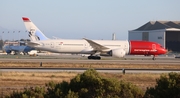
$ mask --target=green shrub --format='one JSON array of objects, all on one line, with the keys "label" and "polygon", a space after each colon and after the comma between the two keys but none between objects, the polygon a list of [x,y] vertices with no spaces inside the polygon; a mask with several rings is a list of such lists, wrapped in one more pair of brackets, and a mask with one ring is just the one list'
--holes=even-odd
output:
[{"label": "green shrub", "polygon": [[87,98],[93,98],[97,97],[102,98],[110,98],[114,97],[114,98],[118,97],[123,98],[139,98],[143,97],[144,94],[143,91],[133,84],[122,81],[118,81],[117,79],[113,79],[113,78],[108,79],[99,75],[96,70],[90,69],[81,74],[79,74],[74,78],[70,81],[70,83],[64,81],[64,82],[57,84],[56,84],[52,82],[48,84],[47,83],[48,88],[48,92],[46,96],[51,97],[66,97],[72,95],[76,98],[77,97],[82,98],[86,97]]},{"label": "green shrub", "polygon": [[146,98],[180,98],[180,74],[178,73],[170,72],[172,73],[170,73],[167,75],[161,75],[160,79],[157,79],[156,82],[156,86],[154,87],[147,88],[145,95]]},{"label": "green shrub", "polygon": [[45,88],[43,87],[34,87],[36,88],[32,87],[30,88],[24,88],[24,91],[23,92],[13,91],[13,92],[10,96],[6,96],[6,98],[44,98],[45,90]]},{"label": "green shrub", "polygon": [[25,89],[23,92],[14,92],[9,96],[6,98],[142,98],[144,94],[143,91],[136,86],[130,83],[122,81],[118,81],[117,79],[111,78],[107,78],[100,76],[98,72],[92,69],[90,69],[81,74],[78,74],[75,78],[71,79],[70,83],[64,81],[60,83],[55,83],[52,81],[46,84],[46,88],[47,88],[45,91],[45,87],[38,87]]}]

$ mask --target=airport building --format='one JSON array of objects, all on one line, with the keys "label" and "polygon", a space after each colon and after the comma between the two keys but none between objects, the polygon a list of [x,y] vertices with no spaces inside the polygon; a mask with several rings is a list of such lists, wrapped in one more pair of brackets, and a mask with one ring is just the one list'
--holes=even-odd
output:
[{"label": "airport building", "polygon": [[137,29],[128,31],[129,35],[128,33],[128,39],[131,40],[139,40],[152,41],[156,42],[160,44],[167,49],[169,50],[167,51],[173,51],[180,52],[180,21],[151,21],[138,28]]}]

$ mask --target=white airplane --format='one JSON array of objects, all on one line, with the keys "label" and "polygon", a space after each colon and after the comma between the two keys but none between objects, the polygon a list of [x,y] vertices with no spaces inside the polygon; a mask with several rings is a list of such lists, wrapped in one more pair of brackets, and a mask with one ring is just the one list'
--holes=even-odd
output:
[{"label": "white airplane", "polygon": [[109,40],[92,40],[84,38],[85,39],[50,39],[45,36],[33,23],[30,19],[26,17],[22,17],[23,20],[26,28],[29,33],[29,38],[30,36],[31,41],[27,43],[28,46],[36,48],[41,50],[48,51],[56,53],[66,53],[85,54],[90,54],[90,56],[88,56],[88,59],[101,59],[100,55],[101,56],[110,56],[118,58],[123,57],[127,54],[136,55],[153,55],[153,58],[154,60],[156,55],[164,54],[168,51],[159,44],[154,42],[142,41],[135,41]]}]

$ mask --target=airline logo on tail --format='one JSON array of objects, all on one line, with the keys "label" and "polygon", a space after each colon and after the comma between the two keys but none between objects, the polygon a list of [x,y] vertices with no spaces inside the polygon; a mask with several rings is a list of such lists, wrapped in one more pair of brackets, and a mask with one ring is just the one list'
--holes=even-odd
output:
[{"label": "airline logo on tail", "polygon": [[36,27],[30,19],[26,17],[22,17],[22,18],[24,22],[25,26],[29,33],[28,36],[30,37],[31,41],[45,40],[49,39]]}]

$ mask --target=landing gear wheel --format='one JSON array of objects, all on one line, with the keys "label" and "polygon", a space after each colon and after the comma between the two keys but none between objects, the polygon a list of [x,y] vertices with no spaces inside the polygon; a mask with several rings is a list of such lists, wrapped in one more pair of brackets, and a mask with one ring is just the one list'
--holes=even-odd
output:
[{"label": "landing gear wheel", "polygon": [[100,60],[102,58],[99,56],[88,56],[88,59]]},{"label": "landing gear wheel", "polygon": [[88,59],[93,59],[92,56],[88,56]]},{"label": "landing gear wheel", "polygon": [[100,60],[101,58],[102,57],[96,56],[95,59]]},{"label": "landing gear wheel", "polygon": [[153,56],[152,60],[156,60],[155,56]]}]

